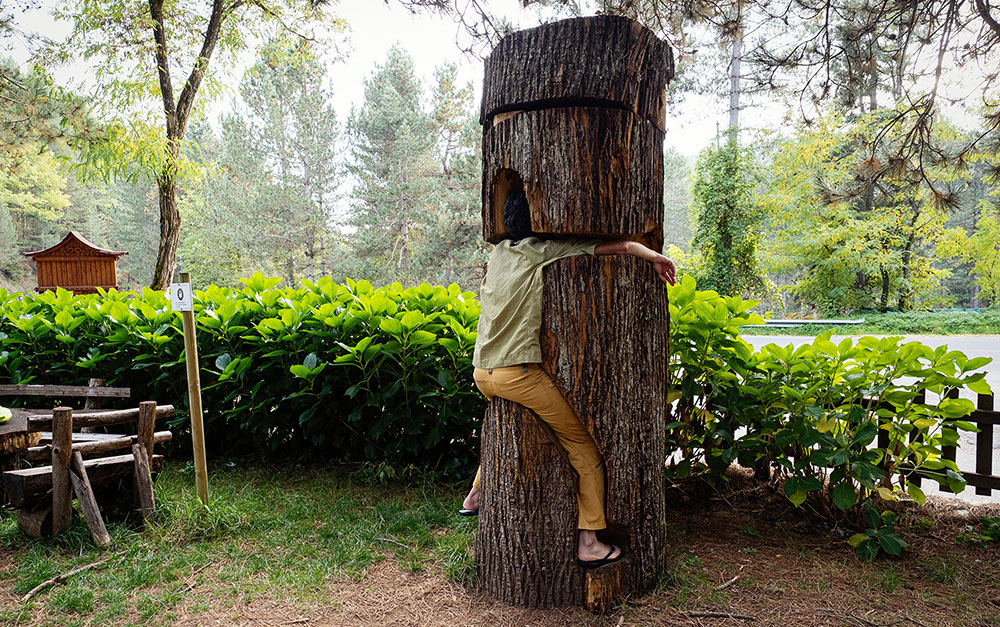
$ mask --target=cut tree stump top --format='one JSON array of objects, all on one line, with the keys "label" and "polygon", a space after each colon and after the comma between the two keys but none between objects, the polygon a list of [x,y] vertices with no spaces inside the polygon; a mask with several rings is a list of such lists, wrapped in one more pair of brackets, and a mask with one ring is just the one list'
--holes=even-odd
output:
[{"label": "cut tree stump top", "polygon": [[42,434],[28,432],[28,415],[12,409],[13,415],[9,421],[0,426],[0,454],[22,451],[38,443]]},{"label": "cut tree stump top", "polygon": [[594,16],[565,20],[513,33],[501,40],[486,61],[480,122],[485,125],[497,114],[513,111],[572,106],[593,106],[628,110],[653,124],[661,131],[665,130],[665,87],[674,74],[674,63],[671,48],[650,30],[629,18],[617,16]]}]

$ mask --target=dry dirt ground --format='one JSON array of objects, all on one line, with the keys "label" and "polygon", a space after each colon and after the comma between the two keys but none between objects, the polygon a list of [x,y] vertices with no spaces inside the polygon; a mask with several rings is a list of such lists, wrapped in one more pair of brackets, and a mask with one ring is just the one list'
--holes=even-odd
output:
[{"label": "dry dirt ground", "polygon": [[[411,573],[388,557],[370,567],[359,581],[332,581],[325,590],[325,599],[309,604],[276,598],[250,600],[211,597],[211,568],[202,574],[196,589],[201,592],[181,601],[162,622],[188,626],[214,625],[457,626],[553,626],[699,625],[722,627],[739,625],[880,627],[897,626],[1000,626],[1000,546],[981,547],[956,544],[955,539],[978,515],[1000,516],[1000,504],[974,507],[957,501],[935,500],[922,509],[900,505],[901,533],[911,544],[902,557],[864,564],[844,541],[846,531],[812,521],[800,510],[793,510],[778,490],[736,476],[724,489],[704,488],[697,493],[670,491],[671,565],[660,588],[640,599],[630,599],[602,617],[578,608],[530,611],[503,606],[446,579],[439,572]],[[724,618],[727,613],[741,618]]]}]

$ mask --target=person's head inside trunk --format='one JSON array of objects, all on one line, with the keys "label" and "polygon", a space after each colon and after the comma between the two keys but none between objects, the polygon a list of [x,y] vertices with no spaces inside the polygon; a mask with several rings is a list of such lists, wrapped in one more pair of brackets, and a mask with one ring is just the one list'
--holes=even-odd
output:
[{"label": "person's head inside trunk", "polygon": [[534,235],[531,228],[530,213],[527,199],[524,191],[512,191],[508,193],[504,206],[504,222],[507,238],[516,241]]}]

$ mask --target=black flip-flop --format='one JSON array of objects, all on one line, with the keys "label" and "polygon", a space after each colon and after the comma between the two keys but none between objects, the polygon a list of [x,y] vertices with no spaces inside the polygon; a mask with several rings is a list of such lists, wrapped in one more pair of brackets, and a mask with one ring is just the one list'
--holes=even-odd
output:
[{"label": "black flip-flop", "polygon": [[577,564],[581,567],[587,569],[592,569],[611,564],[621,560],[624,556],[624,550],[620,548],[618,557],[611,558],[612,555],[617,547],[615,545],[611,545],[611,549],[605,558],[596,560],[582,560],[577,558]]},{"label": "black flip-flop", "polygon": [[478,508],[474,509],[462,509],[458,510],[459,515],[469,517],[478,516]]}]

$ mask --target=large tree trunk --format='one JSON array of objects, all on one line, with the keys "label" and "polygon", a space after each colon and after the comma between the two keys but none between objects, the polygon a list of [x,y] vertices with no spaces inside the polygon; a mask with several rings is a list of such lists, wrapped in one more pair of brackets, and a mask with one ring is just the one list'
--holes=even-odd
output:
[{"label": "large tree trunk", "polygon": [[[542,607],[587,603],[591,608],[597,592],[600,607],[615,602],[609,594],[638,596],[653,587],[663,566],[665,513],[664,490],[665,427],[668,415],[668,310],[666,290],[647,263],[631,257],[576,257],[555,262],[544,270],[543,365],[593,435],[606,460],[608,529],[602,539],[627,547],[624,561],[589,574],[575,564],[577,537],[576,476],[536,415],[516,404],[501,400],[491,403],[483,426],[482,453],[483,482],[477,541],[480,583],[487,593],[514,605]],[[669,48],[636,23],[623,18],[597,17],[569,20],[513,34],[501,42],[486,63],[483,109],[483,236],[494,243],[505,236],[501,209],[509,189],[524,189],[528,198],[533,229],[542,235],[636,239],[658,250],[662,245],[663,193],[662,92],[673,71]],[[589,585],[596,575],[601,585]]]},{"label": "large tree trunk", "polygon": [[176,201],[176,190],[174,177],[170,174],[164,174],[157,180],[160,212],[160,239],[156,263],[151,283],[152,289],[165,290],[170,285],[175,267],[176,255],[179,239],[181,220]]},{"label": "large tree trunk", "polygon": [[531,211],[532,230],[544,234],[615,237],[639,240],[657,251],[662,247],[663,167],[662,146],[664,134],[648,122],[627,111],[592,107],[569,107],[520,112],[505,120],[485,126],[483,140],[483,210],[484,240],[497,243],[507,235],[503,223],[503,204],[510,189],[525,190]]},{"label": "large tree trunk", "polygon": [[[557,262],[545,269],[545,300],[542,334],[544,366],[594,436],[606,459],[608,539],[627,546],[628,555],[621,567],[624,593],[639,594],[652,588],[663,565],[665,512],[664,485],[665,428],[668,409],[668,305],[666,291],[648,264],[635,258],[575,258]],[[480,580],[486,592],[509,603],[535,608],[582,603],[584,572],[574,564],[577,533],[576,476],[533,413],[514,403],[500,401],[490,404],[484,425],[482,448],[483,491],[477,542]]]}]

